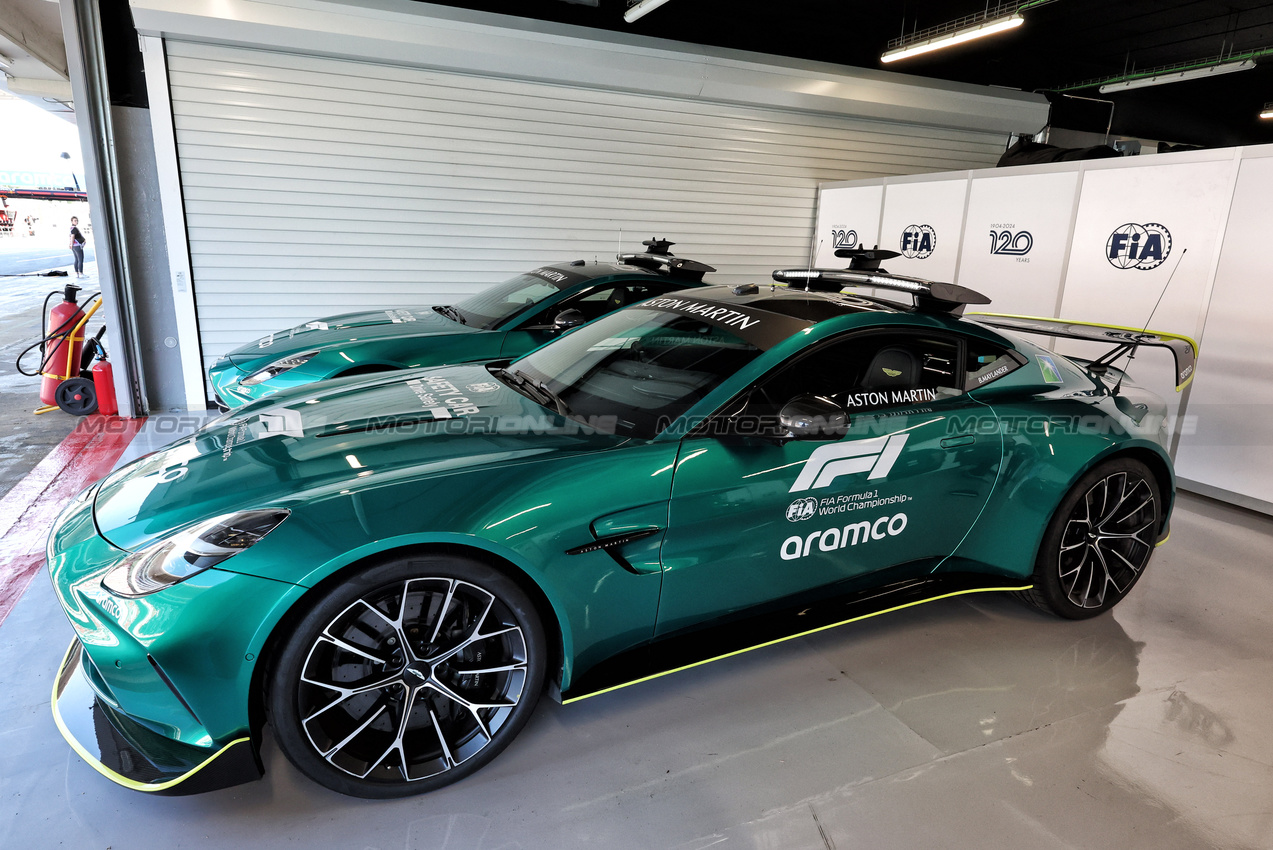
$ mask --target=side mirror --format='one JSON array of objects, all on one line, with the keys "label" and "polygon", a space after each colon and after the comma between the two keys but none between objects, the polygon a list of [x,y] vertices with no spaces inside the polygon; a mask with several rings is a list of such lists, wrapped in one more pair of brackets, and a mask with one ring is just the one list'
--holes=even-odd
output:
[{"label": "side mirror", "polygon": [[842,437],[848,429],[849,417],[845,410],[831,400],[819,396],[803,395],[790,400],[779,412],[779,423],[790,438],[807,440],[814,439],[830,439]]},{"label": "side mirror", "polygon": [[583,313],[579,309],[570,308],[558,313],[554,319],[553,323],[553,327],[556,331],[561,332],[567,331],[585,324],[587,320]]}]

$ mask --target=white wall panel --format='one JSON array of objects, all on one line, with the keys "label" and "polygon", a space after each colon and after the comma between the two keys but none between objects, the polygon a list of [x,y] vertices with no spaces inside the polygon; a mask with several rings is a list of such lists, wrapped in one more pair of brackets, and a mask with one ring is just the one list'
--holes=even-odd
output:
[{"label": "white wall panel", "polygon": [[610,256],[656,234],[677,242],[676,252],[718,266],[720,282],[766,279],[773,268],[807,263],[817,187],[822,181],[988,165],[1002,149],[1000,135],[564,86],[168,39],[168,71],[204,362],[264,333],[321,315],[366,307],[447,302],[543,262]]},{"label": "white wall panel", "polygon": [[867,186],[827,189],[821,192],[815,236],[815,266],[823,268],[838,268],[847,266],[847,261],[834,255],[836,248],[870,248],[879,243],[879,232],[884,190],[883,184]]},{"label": "white wall panel", "polygon": [[970,181],[969,198],[959,270],[955,281],[990,296],[993,304],[979,309],[1048,317],[1055,312],[1068,251],[1072,213],[1079,176],[1077,171],[977,178]]},{"label": "white wall panel", "polygon": [[[1091,169],[1086,172],[1076,220],[1060,316],[1067,318],[1183,333],[1196,338],[1202,326],[1210,280],[1215,264],[1215,250],[1233,192],[1232,159],[1206,162],[1179,162],[1120,168]],[[1123,250],[1113,263],[1109,253],[1120,246],[1110,243],[1117,232],[1126,225],[1160,225],[1169,235],[1162,262],[1150,268],[1152,257],[1139,264]],[[1166,398],[1174,411],[1180,397],[1175,393],[1171,358],[1155,349],[1140,353],[1133,371],[1138,381]],[[1061,351],[1086,351],[1080,343],[1058,344]],[[1133,227],[1131,237],[1141,233]]]},{"label": "white wall panel", "polygon": [[[992,311],[1054,316],[1186,334],[1200,341],[1200,353],[1195,378],[1184,394],[1175,393],[1170,357],[1162,350],[1144,349],[1128,369],[1135,381],[1156,391],[1183,420],[1173,423],[1177,472],[1183,487],[1273,514],[1273,355],[1266,339],[1273,324],[1273,302],[1267,297],[1268,233],[1273,230],[1273,145],[1130,159],[1064,163],[900,179],[918,196],[908,199],[912,209],[922,209],[926,198],[950,200],[952,181],[970,185],[957,282],[992,295]],[[890,213],[896,177],[822,186],[820,205],[840,218],[841,198],[884,190],[885,232],[901,218]],[[989,251],[989,231],[1030,231],[1033,241],[1027,264]],[[1170,234],[1170,248],[1159,258],[1131,245],[1133,235],[1143,238],[1151,232]],[[1096,356],[1109,347],[1060,339],[1057,347],[1067,353]]]},{"label": "white wall panel", "polygon": [[1273,508],[1273,348],[1270,344],[1270,332],[1273,328],[1273,305],[1268,296],[1270,207],[1268,198],[1273,197],[1273,157],[1244,159],[1241,165],[1202,337],[1198,376],[1191,391],[1188,413],[1194,428],[1182,434],[1176,465],[1180,478],[1211,488],[1242,494],[1261,503],[1249,505],[1267,511]]},{"label": "white wall panel", "polygon": [[904,256],[889,260],[885,266],[890,272],[943,281],[953,281],[958,263],[968,181],[961,174],[957,179],[937,180],[929,182],[887,183],[885,190],[885,199],[879,241],[880,248],[903,252]]}]

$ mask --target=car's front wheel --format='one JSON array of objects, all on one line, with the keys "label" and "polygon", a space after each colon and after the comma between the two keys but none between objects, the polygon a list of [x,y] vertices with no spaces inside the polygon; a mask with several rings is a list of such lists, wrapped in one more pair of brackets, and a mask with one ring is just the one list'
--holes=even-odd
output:
[{"label": "car's front wheel", "polygon": [[1070,619],[1087,619],[1111,608],[1126,595],[1142,575],[1154,550],[1162,520],[1163,502],[1156,479],[1145,464],[1127,457],[1104,462],[1084,475],[1060,503],[1043,537],[1033,578],[1034,587],[1020,594],[1025,600],[1042,609]]},{"label": "car's front wheel", "polygon": [[546,662],[545,637],[533,604],[524,591],[507,576],[481,563],[454,557],[424,556],[399,559],[359,574],[329,592],[304,617],[282,647],[271,676],[266,700],[280,748],[298,769],[321,784],[344,794],[375,798],[408,796],[444,786],[473,773],[503,750],[528,720],[543,687]]}]

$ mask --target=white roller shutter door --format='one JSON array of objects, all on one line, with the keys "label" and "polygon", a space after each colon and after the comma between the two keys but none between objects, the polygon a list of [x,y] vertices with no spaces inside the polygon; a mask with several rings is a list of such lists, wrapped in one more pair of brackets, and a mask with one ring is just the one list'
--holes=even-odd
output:
[{"label": "white roller shutter door", "polygon": [[404,67],[170,40],[167,44],[170,88],[204,362],[268,332],[328,314],[369,307],[445,303],[541,263],[580,258],[610,259],[618,250],[632,251],[653,234],[673,240],[676,252],[717,266],[717,281],[766,280],[772,268],[807,262],[819,182],[993,165],[1003,146],[1002,136],[989,134],[454,74]]}]

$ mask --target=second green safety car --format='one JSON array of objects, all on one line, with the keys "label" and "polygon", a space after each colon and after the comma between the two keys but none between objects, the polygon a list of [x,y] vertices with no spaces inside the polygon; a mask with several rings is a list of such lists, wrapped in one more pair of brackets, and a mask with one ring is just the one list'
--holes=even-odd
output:
[{"label": "second green safety car", "polygon": [[329,316],[270,334],[227,353],[210,367],[208,377],[217,405],[230,410],[279,391],[321,380],[426,366],[514,357],[525,353],[569,329],[618,309],[666,292],[700,285],[705,274],[716,270],[708,265],[671,254],[672,241],[647,239],[644,253],[617,255],[615,262],[588,262],[582,259],[539,267],[450,305],[374,310]]}]

